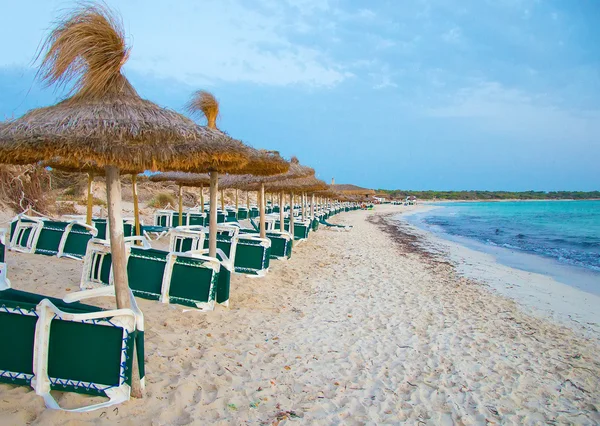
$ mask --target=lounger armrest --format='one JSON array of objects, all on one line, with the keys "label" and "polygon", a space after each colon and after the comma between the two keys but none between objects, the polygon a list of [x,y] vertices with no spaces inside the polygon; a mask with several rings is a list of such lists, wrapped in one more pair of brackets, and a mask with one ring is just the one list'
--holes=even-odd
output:
[{"label": "lounger armrest", "polygon": [[143,236],[132,236],[128,237],[124,237],[125,244],[130,243],[134,243],[138,241],[142,242],[142,248],[147,249],[151,248],[151,246],[148,242],[147,238]]},{"label": "lounger armrest", "polygon": [[[62,300],[66,303],[72,303],[91,298],[100,297],[115,297],[115,289],[114,285],[110,285],[88,290],[85,290],[68,294]],[[136,322],[138,330],[144,331],[144,318],[143,313],[139,308],[136,302],[134,295],[130,289],[131,310],[136,314]]]},{"label": "lounger armrest", "polygon": [[238,236],[238,240],[244,240],[257,241],[261,243],[261,245],[267,248],[271,247],[271,242],[268,238],[261,238],[261,237],[257,235],[245,234],[241,234]]},{"label": "lounger armrest", "polygon": [[96,237],[98,233],[98,231],[96,227],[92,226],[78,220],[75,220],[70,223],[71,225],[75,225],[75,224],[85,228],[92,234],[92,237]]}]

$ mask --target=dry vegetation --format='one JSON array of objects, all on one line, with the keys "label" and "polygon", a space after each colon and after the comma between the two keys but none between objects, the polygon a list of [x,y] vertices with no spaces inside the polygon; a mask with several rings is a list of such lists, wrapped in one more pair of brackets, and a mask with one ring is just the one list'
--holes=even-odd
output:
[{"label": "dry vegetation", "polygon": [[0,196],[3,203],[17,213],[30,208],[45,214],[50,213],[52,204],[47,196],[50,189],[50,174],[45,169],[33,166],[8,166],[4,165],[0,167]]}]

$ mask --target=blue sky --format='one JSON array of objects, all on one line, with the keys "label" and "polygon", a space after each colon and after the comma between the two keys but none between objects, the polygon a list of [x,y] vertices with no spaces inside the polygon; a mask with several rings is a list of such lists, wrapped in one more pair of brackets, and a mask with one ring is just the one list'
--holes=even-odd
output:
[{"label": "blue sky", "polygon": [[[123,70],[143,97],[180,112],[193,90],[211,90],[221,102],[220,128],[258,148],[276,149],[286,156],[297,155],[303,163],[315,167],[319,178],[379,188],[425,189],[600,190],[600,2],[580,0],[405,0],[375,1],[327,0],[181,0],[174,2],[151,0],[113,0],[106,2],[122,15],[132,55]],[[33,60],[39,44],[60,12],[73,6],[72,1],[34,0],[5,4],[0,19],[0,39],[4,40],[0,64],[0,119],[19,116],[28,109],[52,103],[65,94],[36,84]]]}]

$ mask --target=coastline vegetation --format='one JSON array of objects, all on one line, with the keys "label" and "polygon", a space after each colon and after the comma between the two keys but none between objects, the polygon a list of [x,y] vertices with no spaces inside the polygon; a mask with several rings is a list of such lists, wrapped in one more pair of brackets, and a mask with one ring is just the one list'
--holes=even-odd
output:
[{"label": "coastline vegetation", "polygon": [[581,191],[552,191],[548,192],[542,191],[526,191],[522,192],[502,191],[481,191],[477,190],[469,191],[436,191],[430,190],[424,191],[394,190],[378,189],[376,194],[381,195],[386,194],[388,198],[397,199],[403,199],[409,196],[414,196],[422,200],[583,200],[600,199],[600,191],[591,191],[587,192]]}]

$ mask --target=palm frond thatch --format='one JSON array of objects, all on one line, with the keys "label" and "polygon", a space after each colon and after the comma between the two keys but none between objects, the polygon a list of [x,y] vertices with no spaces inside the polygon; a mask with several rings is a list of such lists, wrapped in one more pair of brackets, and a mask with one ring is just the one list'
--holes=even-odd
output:
[{"label": "palm frond thatch", "polygon": [[375,191],[371,189],[363,188],[355,185],[349,184],[332,184],[330,186],[333,191],[341,193],[347,195],[360,195],[364,196],[369,195],[374,195]]},{"label": "palm frond thatch", "polygon": [[[93,162],[81,163],[77,165],[67,164],[56,159],[54,160],[44,161],[39,164],[43,167],[47,167],[68,173],[84,173],[91,174],[95,176],[105,176],[105,168],[99,166]],[[145,170],[134,169],[128,168],[130,169],[120,169],[120,175],[136,175],[143,172]]]},{"label": "palm frond thatch", "polygon": [[229,175],[221,176],[219,180],[219,186],[223,188],[242,189],[263,183],[265,184],[275,182],[312,176],[315,176],[315,170],[309,167],[301,165],[295,156],[290,159],[288,172],[270,176],[257,176],[253,174],[246,174],[233,176]]},{"label": "palm frond thatch", "polygon": [[173,182],[182,186],[193,187],[206,186],[210,184],[210,178],[209,174],[201,173],[168,172],[164,172],[162,173],[158,173],[150,176],[148,180],[155,182]]},{"label": "palm frond thatch", "polygon": [[234,187],[245,190],[256,191],[260,189],[262,183],[265,187],[265,191],[270,192],[277,192],[281,191],[288,192],[307,192],[309,193],[327,189],[328,185],[323,181],[312,176],[294,179],[288,179],[272,182],[257,182],[255,181],[239,182]]},{"label": "palm frond thatch", "polygon": [[212,129],[217,129],[216,122],[219,115],[219,104],[214,95],[207,91],[199,90],[193,94],[190,100],[186,106],[187,111],[192,115],[199,114],[206,118],[208,127]]},{"label": "palm frond thatch", "polygon": [[74,82],[72,92],[82,97],[103,97],[110,91],[122,85],[123,81],[120,70],[122,66],[128,59],[129,51],[125,44],[123,26],[120,18],[103,5],[85,4],[73,12],[61,18],[54,29],[43,43],[40,53],[46,49],[38,74],[48,85],[56,84],[65,85],[70,82]]}]

